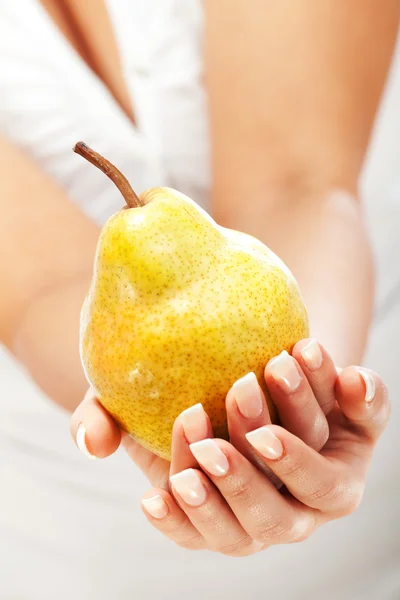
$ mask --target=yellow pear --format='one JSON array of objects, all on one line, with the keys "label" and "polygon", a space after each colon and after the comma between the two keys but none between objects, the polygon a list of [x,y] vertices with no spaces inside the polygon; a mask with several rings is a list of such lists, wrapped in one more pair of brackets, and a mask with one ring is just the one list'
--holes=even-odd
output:
[{"label": "yellow pear", "polygon": [[81,312],[81,357],[87,378],[100,402],[132,437],[159,456],[170,459],[171,435],[174,420],[185,409],[200,402],[210,417],[215,436],[227,438],[225,399],[227,392],[237,379],[253,371],[266,395],[271,413],[275,414],[263,378],[264,368],[269,359],[285,350],[290,352],[297,341],[309,335],[307,313],[296,281],[284,263],[262,243],[251,236],[221,227],[203,210],[189,198],[171,188],[153,188],[137,197],[122,174],[106,160],[81,142],[73,149],[104,171],[120,189],[130,208],[113,215],[102,229],[96,254],[93,279]]}]

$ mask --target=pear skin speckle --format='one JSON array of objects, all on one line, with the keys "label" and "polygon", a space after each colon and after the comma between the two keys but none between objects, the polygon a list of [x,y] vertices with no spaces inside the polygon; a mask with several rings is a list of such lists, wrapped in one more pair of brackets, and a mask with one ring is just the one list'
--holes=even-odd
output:
[{"label": "pear skin speckle", "polygon": [[237,379],[253,371],[266,394],[272,415],[276,413],[268,395],[263,376],[266,363],[283,350],[291,351],[295,343],[309,334],[307,313],[296,281],[284,263],[261,242],[247,235],[220,227],[190,199],[170,188],[155,188],[144,193],[147,204],[142,207],[121,211],[110,218],[102,230],[96,254],[93,280],[81,313],[81,357],[85,372],[101,403],[113,416],[125,431],[147,448],[163,458],[170,459],[172,425],[176,417],[185,409],[197,403],[202,403],[211,420],[215,437],[228,438],[225,405],[226,394]]}]

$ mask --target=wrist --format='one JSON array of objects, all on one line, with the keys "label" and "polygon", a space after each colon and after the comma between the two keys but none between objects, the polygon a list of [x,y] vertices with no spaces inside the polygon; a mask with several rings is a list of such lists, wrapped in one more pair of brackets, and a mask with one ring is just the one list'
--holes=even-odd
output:
[{"label": "wrist", "polygon": [[320,181],[303,178],[290,181],[266,181],[258,185],[250,184],[246,192],[232,189],[224,191],[216,189],[214,193],[214,217],[218,223],[226,227],[243,231],[255,236],[268,244],[268,239],[279,237],[284,241],[282,233],[288,225],[297,223],[300,229],[303,222],[308,219],[315,220],[316,215],[322,211],[338,213],[348,219],[360,219],[361,205],[356,185],[344,187],[336,186],[328,181]]}]

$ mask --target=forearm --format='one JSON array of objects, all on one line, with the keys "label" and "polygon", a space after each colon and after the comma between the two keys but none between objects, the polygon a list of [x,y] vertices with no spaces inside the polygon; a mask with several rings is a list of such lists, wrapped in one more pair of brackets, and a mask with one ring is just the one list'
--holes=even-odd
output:
[{"label": "forearm", "polygon": [[[245,0],[206,1],[205,54],[213,156],[213,212],[217,221],[232,228],[246,231],[261,239],[287,263],[297,278],[309,309],[312,334],[325,343],[339,364],[360,362],[364,348],[370,321],[373,289],[371,257],[360,205],[356,198],[359,177],[389,65],[398,29],[400,1],[392,0],[378,3],[373,0],[289,0],[267,3],[257,0],[249,7]],[[349,197],[337,195],[335,190],[345,190]]]},{"label": "forearm", "polygon": [[82,302],[88,288],[93,268],[93,260],[99,232],[98,226],[92,222],[70,201],[65,192],[41,171],[34,162],[5,140],[0,137],[0,339],[28,369],[33,378],[54,401],[72,410],[78,404],[86,387],[85,380],[79,358],[79,315]]},{"label": "forearm", "polygon": [[10,348],[15,355],[27,368],[35,381],[52,400],[69,410],[74,410],[83,397],[88,385],[86,381],[79,357],[79,316],[82,303],[89,286],[90,274],[81,275],[54,288],[48,289],[33,299],[14,329],[12,339],[10,339]]},{"label": "forearm", "polygon": [[358,364],[362,359],[372,313],[373,293],[372,259],[360,204],[346,193],[328,193],[324,196],[310,197],[294,202],[290,199],[291,193],[287,192],[287,197],[272,205],[263,199],[258,210],[247,210],[245,204],[242,211],[236,212],[224,221],[227,226],[244,230],[259,238],[283,259],[293,272],[300,286],[310,317],[311,334],[325,344],[339,365]]}]

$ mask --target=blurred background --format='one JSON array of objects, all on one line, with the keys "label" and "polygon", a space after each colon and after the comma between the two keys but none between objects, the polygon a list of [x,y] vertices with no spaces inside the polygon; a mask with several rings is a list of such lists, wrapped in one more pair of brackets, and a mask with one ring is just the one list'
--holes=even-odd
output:
[{"label": "blurred background", "polygon": [[[360,185],[375,254],[377,285],[375,315],[365,364],[382,375],[389,388],[393,409],[392,419],[378,446],[363,503],[354,515],[323,527],[304,544],[271,548],[267,553],[239,560],[203,553],[191,553],[175,547],[147,524],[138,507],[147,482],[133,467],[122,452],[105,461],[88,465],[75,451],[66,426],[67,420],[62,410],[52,406],[52,417],[57,426],[51,429],[43,429],[48,403],[37,387],[32,393],[32,381],[24,369],[13,361],[5,349],[0,347],[0,415],[6,435],[0,438],[0,536],[8,542],[0,547],[0,600],[96,599],[99,586],[105,597],[121,600],[184,600],[203,600],[255,598],[270,595],[276,600],[370,600],[398,600],[400,596],[400,530],[399,521],[400,471],[400,410],[398,389],[400,322],[400,47],[398,43]],[[57,441],[63,447],[58,457],[65,476],[48,482],[46,468],[42,471],[34,456],[43,450],[23,443],[25,432],[18,417],[22,408],[43,433],[44,445]],[[85,540],[78,549],[74,542],[82,532],[75,530],[82,516],[80,483],[85,484],[85,503],[89,493],[92,504],[90,514],[85,516]],[[59,553],[48,553],[54,542],[62,537],[66,524],[70,535],[59,546]],[[19,400],[12,407],[1,400],[11,395]],[[75,564],[77,554],[85,573],[84,579]],[[16,443],[23,460],[9,450]],[[65,579],[61,563],[68,564],[69,578]],[[24,593],[24,580],[29,581],[30,593]],[[99,531],[99,515],[106,515]],[[110,581],[107,573],[111,564],[113,575]],[[141,182],[147,188],[145,173]],[[35,394],[37,401],[34,408],[32,398]],[[114,150],[117,159],[122,150]],[[112,510],[118,504],[118,514]],[[44,559],[48,568],[42,569]]]}]

